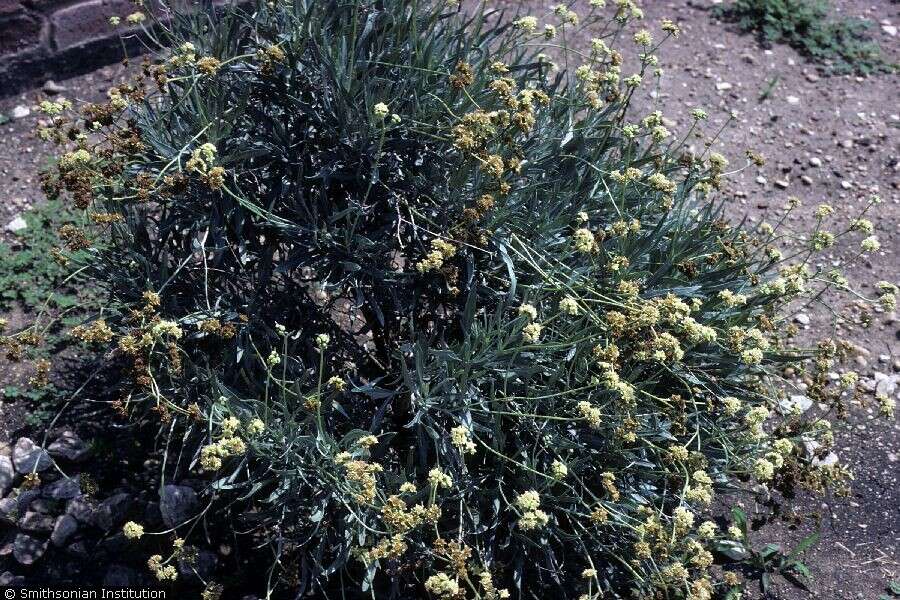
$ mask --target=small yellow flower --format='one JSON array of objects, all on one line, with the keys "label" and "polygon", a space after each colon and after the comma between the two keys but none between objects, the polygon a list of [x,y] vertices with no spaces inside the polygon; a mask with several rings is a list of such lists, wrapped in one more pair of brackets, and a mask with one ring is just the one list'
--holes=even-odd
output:
[{"label": "small yellow flower", "polygon": [[525,343],[536,343],[540,338],[543,329],[541,325],[537,323],[528,323],[522,330],[522,338]]},{"label": "small yellow flower", "polygon": [[133,521],[128,521],[123,527],[123,532],[126,538],[131,539],[137,539],[141,538],[144,534],[144,530],[143,526]]},{"label": "small yellow flower", "polygon": [[870,236],[864,239],[863,239],[860,245],[861,249],[865,252],[874,252],[880,249],[880,243],[876,236]]},{"label": "small yellow flower", "polygon": [[530,321],[536,320],[538,315],[537,310],[533,305],[525,303],[521,305],[518,310],[520,316],[524,316]]},{"label": "small yellow flower", "polygon": [[263,421],[258,418],[253,418],[248,424],[246,429],[248,434],[251,436],[256,436],[262,433],[265,429],[265,425]]},{"label": "small yellow flower", "polygon": [[559,305],[559,310],[565,314],[572,316],[577,316],[580,311],[580,307],[576,299],[570,296],[566,296],[560,300]]},{"label": "small yellow flower", "polygon": [[436,488],[450,488],[453,484],[451,477],[439,468],[436,467],[431,469],[428,476],[429,482]]},{"label": "small yellow flower", "polygon": [[647,29],[642,29],[633,35],[633,39],[636,44],[645,47],[650,47],[653,43],[653,39],[651,34]]},{"label": "small yellow flower", "polygon": [[566,464],[556,459],[551,466],[551,470],[552,474],[555,479],[560,480],[564,479],[568,474],[568,468]]},{"label": "small yellow flower", "polygon": [[347,386],[346,381],[340,377],[336,376],[332,376],[327,380],[326,385],[330,387],[336,391],[340,392],[345,390]]},{"label": "small yellow flower", "polygon": [[753,472],[757,480],[763,482],[771,480],[774,475],[775,467],[771,462],[764,458],[760,458],[754,463]]},{"label": "small yellow flower", "polygon": [[576,230],[573,236],[574,247],[578,252],[585,253],[592,253],[596,248],[596,243],[593,235],[591,231],[585,228],[581,228]]},{"label": "small yellow flower", "polygon": [[323,350],[327,348],[330,343],[331,339],[329,335],[324,333],[321,333],[315,336],[315,342],[316,346],[319,350]]},{"label": "small yellow flower", "polygon": [[823,203],[819,204],[815,212],[815,216],[819,218],[824,218],[831,215],[835,212],[833,207],[827,204]]},{"label": "small yellow flower", "polygon": [[536,29],[537,25],[537,18],[532,16],[524,16],[514,21],[513,24],[515,27],[527,32],[532,32]]}]

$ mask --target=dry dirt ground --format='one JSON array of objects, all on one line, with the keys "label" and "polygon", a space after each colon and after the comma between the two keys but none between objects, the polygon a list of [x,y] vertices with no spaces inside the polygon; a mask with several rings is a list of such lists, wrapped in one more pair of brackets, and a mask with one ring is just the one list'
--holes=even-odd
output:
[{"label": "dry dirt ground", "polygon": [[[884,199],[871,216],[883,249],[845,274],[870,298],[877,280],[900,283],[900,160],[897,132],[900,127],[900,88],[896,74],[862,78],[851,76],[827,77],[790,48],[778,45],[763,50],[755,39],[711,18],[709,0],[644,1],[648,25],[667,17],[677,21],[684,32],[660,52],[665,73],[658,91],[638,99],[642,107],[662,109],[674,130],[685,130],[692,107],[704,107],[710,114],[707,131],[716,130],[734,110],[738,120],[723,132],[714,148],[729,157],[736,169],[744,165],[743,150],[751,148],[768,158],[764,168],[748,167],[734,174],[727,190],[734,218],[746,216],[754,223],[778,221],[787,196],[799,196],[805,206],[786,222],[797,235],[786,243],[801,244],[800,236],[814,225],[813,206],[825,201],[837,207],[832,229],[849,222],[873,193]],[[781,583],[776,595],[789,600],[807,598],[876,600],[890,581],[900,580],[900,427],[896,421],[879,419],[870,393],[866,403],[854,403],[848,423],[838,434],[838,455],[855,473],[852,496],[845,500],[802,499],[793,509],[804,519],[798,526],[789,518],[766,530],[759,541],[792,544],[814,529],[814,521],[821,520],[822,541],[807,559],[814,577],[810,593]],[[32,114],[0,126],[0,228],[29,206],[41,201],[35,172],[46,162],[46,150],[29,134],[37,121],[35,106],[44,94],[40,89],[0,101],[0,114],[10,114],[17,105],[29,108]],[[900,326],[894,314],[877,313],[870,329],[837,324],[836,335],[855,343],[859,352],[850,363],[870,386],[876,375],[890,377],[900,373]],[[900,52],[900,38],[893,27],[900,26],[900,4],[887,0],[836,0],[833,4],[841,15],[864,17],[874,22],[872,33],[887,55],[896,61]],[[91,99],[104,92],[123,72],[120,67],[111,67],[62,83],[69,98]],[[804,309],[796,321],[806,339],[835,329],[830,309],[815,306]],[[860,236],[847,236],[821,259],[824,266],[839,267],[855,253]],[[533,14],[541,13],[540,2],[530,2],[523,5]]]}]

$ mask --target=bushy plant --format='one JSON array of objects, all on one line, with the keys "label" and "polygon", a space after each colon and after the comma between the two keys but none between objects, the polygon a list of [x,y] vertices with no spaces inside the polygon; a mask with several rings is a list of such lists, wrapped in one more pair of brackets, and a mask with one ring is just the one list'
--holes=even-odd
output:
[{"label": "bushy plant", "polygon": [[[70,115],[60,103],[45,105],[54,122],[42,135],[66,146],[46,189],[67,195],[98,224],[66,240],[90,254],[83,267],[110,292],[101,316],[75,331],[82,340],[107,345],[125,374],[115,407],[141,430],[160,428],[161,483],[193,480],[208,506],[171,531],[150,532],[131,522],[124,533],[139,545],[148,532],[177,537],[168,553],[150,556],[149,568],[166,580],[191,547],[244,540],[271,569],[263,578],[271,594],[340,597],[536,598],[665,593],[697,599],[740,585],[735,575],[712,577],[713,549],[740,543],[704,518],[717,491],[843,485],[847,474],[840,465],[812,465],[804,447],[826,452],[832,439],[827,421],[773,413],[785,396],[776,372],[809,356],[788,346],[782,318],[786,304],[833,280],[807,267],[809,255],[834,242],[833,234],[818,229],[804,250],[785,259],[775,246],[781,234],[730,226],[715,195],[728,165],[722,154],[687,151],[687,136],[703,136],[703,109],[682,139],[670,133],[659,111],[636,116],[629,108],[635,88],[655,76],[657,43],[646,28],[633,33],[636,71],[623,70],[623,54],[609,47],[642,14],[632,2],[592,2],[589,16],[561,5],[539,19],[441,3],[386,0],[346,3],[293,1],[174,16],[159,42],[172,49],[132,84],[112,89],[109,102]],[[840,348],[824,342],[816,353],[809,394],[822,402],[840,402],[824,374]],[[568,48],[565,40],[580,26],[591,26],[596,38],[583,52]],[[678,34],[666,20],[657,39]]]},{"label": "bushy plant", "polygon": [[718,16],[734,21],[745,31],[756,33],[764,43],[786,43],[816,62],[825,63],[829,70],[839,73],[869,73],[892,70],[893,66],[883,59],[879,46],[866,35],[871,23],[861,19],[848,18],[832,19],[830,3],[826,0],[736,0],[715,10]]}]

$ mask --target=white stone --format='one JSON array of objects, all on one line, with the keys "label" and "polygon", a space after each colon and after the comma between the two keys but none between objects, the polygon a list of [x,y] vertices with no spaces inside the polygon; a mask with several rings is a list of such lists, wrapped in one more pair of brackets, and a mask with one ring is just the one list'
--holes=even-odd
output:
[{"label": "white stone", "polygon": [[839,460],[837,454],[833,452],[829,452],[823,459],[813,458],[812,463],[813,466],[829,466],[837,464]]},{"label": "white stone", "polygon": [[17,216],[6,225],[5,229],[10,232],[14,233],[22,230],[27,228],[27,224],[25,220],[22,216]]},{"label": "white stone", "polygon": [[886,33],[892,37],[897,35],[897,27],[893,25],[882,25],[882,30]]},{"label": "white stone", "polygon": [[719,91],[725,91],[730,90],[734,87],[731,83],[725,82],[718,82],[716,85],[716,89]]},{"label": "white stone", "polygon": [[30,115],[30,110],[28,107],[21,105],[17,105],[11,110],[10,117],[13,119],[19,119],[27,117]]},{"label": "white stone", "polygon": [[796,105],[800,103],[800,98],[796,96],[791,95],[786,97],[787,102],[792,105]]},{"label": "white stone", "polygon": [[779,402],[779,407],[783,413],[792,413],[797,410],[802,413],[812,407],[813,401],[806,396],[799,394],[795,394],[786,399]]}]

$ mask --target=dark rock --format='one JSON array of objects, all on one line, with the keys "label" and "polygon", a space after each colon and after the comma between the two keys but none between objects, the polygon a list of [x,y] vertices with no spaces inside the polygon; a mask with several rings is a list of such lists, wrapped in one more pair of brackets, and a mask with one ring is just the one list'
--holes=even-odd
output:
[{"label": "dark rock", "polygon": [[82,45],[90,41],[101,39],[109,36],[109,16],[120,16],[124,22],[126,16],[134,11],[134,5],[126,0],[92,0],[85,2],[79,2],[72,6],[62,8],[54,13],[51,19],[54,43],[56,48],[63,50]]},{"label": "dark rock", "polygon": [[78,529],[78,523],[76,519],[70,515],[66,514],[59,517],[57,519],[50,537],[51,542],[57,547],[62,547]]},{"label": "dark rock", "polygon": [[19,492],[16,498],[19,512],[22,513],[30,509],[31,505],[39,498],[41,493],[40,490],[35,489],[32,489]]},{"label": "dark rock", "polygon": [[109,556],[113,560],[120,556],[128,554],[134,550],[134,543],[126,537],[120,529],[117,533],[107,536],[98,543],[95,550],[95,554]]},{"label": "dark rock", "polygon": [[0,496],[5,496],[12,487],[15,476],[15,472],[11,458],[0,454]]},{"label": "dark rock", "polygon": [[4,571],[0,576],[0,587],[18,587],[23,586],[26,582],[24,576],[14,574],[8,571]]},{"label": "dark rock", "polygon": [[120,493],[112,496],[100,503],[93,515],[93,521],[95,525],[105,531],[109,531],[123,523],[133,502],[130,494],[124,493]]},{"label": "dark rock", "polygon": [[45,450],[35,445],[31,439],[23,437],[18,440],[13,450],[12,457],[12,461],[16,471],[23,474],[43,471],[51,466],[52,460]]},{"label": "dark rock", "polygon": [[90,550],[86,542],[82,541],[78,541],[68,546],[66,552],[70,555],[74,557],[83,559],[88,557],[90,553]]},{"label": "dark rock", "polygon": [[9,55],[40,46],[41,41],[42,21],[27,13],[23,13],[0,19],[0,55]]},{"label": "dark rock", "polygon": [[51,513],[53,508],[48,500],[40,498],[35,498],[37,499],[32,500],[28,508],[30,510],[35,512],[44,513]]},{"label": "dark rock", "polygon": [[45,486],[43,493],[45,497],[53,499],[64,499],[66,500],[74,498],[81,494],[80,480],[77,476],[74,478],[64,478]]},{"label": "dark rock", "polygon": [[54,519],[52,516],[32,511],[26,511],[18,521],[18,525],[21,530],[31,532],[49,532],[53,530],[54,526]]},{"label": "dark rock", "polygon": [[40,539],[24,533],[19,533],[16,537],[13,544],[13,554],[16,560],[21,564],[26,566],[33,564],[41,558],[46,551],[49,541]]},{"label": "dark rock", "polygon": [[160,509],[162,518],[165,525],[170,528],[179,526],[195,515],[199,504],[199,500],[195,491],[188,486],[165,485],[160,494]]},{"label": "dark rock", "polygon": [[201,581],[207,581],[213,574],[217,565],[217,558],[214,553],[204,550],[192,549],[183,553],[183,556],[178,559],[178,569],[181,576],[187,579],[198,579]]},{"label": "dark rock", "polygon": [[152,528],[162,528],[163,524],[159,502],[148,502],[146,506],[143,521],[144,523]]},{"label": "dark rock", "polygon": [[66,430],[53,442],[48,446],[47,450],[52,456],[65,459],[74,462],[80,461],[87,457],[90,451],[89,446],[76,434],[70,430]]},{"label": "dark rock", "polygon": [[82,523],[93,523],[93,515],[95,508],[90,502],[83,497],[76,497],[68,502],[66,512]]},{"label": "dark rock", "polygon": [[103,587],[129,588],[137,586],[139,578],[137,572],[133,569],[120,565],[111,565],[104,576],[103,583]]}]

